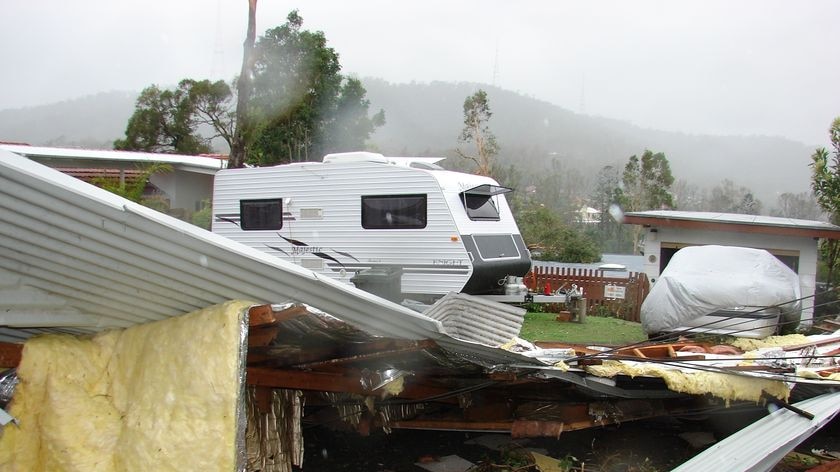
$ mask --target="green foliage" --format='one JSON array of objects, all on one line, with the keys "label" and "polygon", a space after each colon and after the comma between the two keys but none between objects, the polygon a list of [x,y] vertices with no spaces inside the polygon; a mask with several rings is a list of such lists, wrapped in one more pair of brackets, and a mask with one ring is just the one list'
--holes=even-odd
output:
[{"label": "green foliage", "polygon": [[[833,121],[829,129],[829,135],[832,148],[831,153],[824,148],[817,149],[811,157],[812,177],[812,188],[818,204],[829,215],[832,222],[836,224],[840,223],[840,116]],[[840,241],[831,239],[825,239],[820,241],[820,257],[826,268],[826,281],[833,285],[837,267],[840,260]]]},{"label": "green foliage", "polygon": [[[163,163],[154,163],[154,164],[142,166],[136,166],[140,173],[136,178],[120,180],[118,177],[98,177],[93,179],[91,183],[110,192],[137,203],[143,203],[145,189],[151,176],[156,173],[167,173],[173,170],[171,165]],[[148,206],[153,206],[156,210],[160,206],[150,201]]]},{"label": "green foliage", "polygon": [[466,98],[463,105],[464,119],[464,127],[458,139],[461,143],[474,145],[476,154],[467,154],[458,149],[457,153],[463,158],[471,160],[475,163],[477,175],[491,176],[493,165],[493,160],[499,149],[495,136],[489,128],[488,123],[492,115],[487,94],[484,90],[480,89]]},{"label": "green foliage", "polygon": [[534,256],[535,259],[565,262],[581,262],[586,263],[600,260],[600,254],[594,243],[572,227],[565,225],[556,213],[542,205],[534,204],[519,212],[516,218],[524,241],[531,247],[538,248],[540,254]]},{"label": "green foliage", "polygon": [[[162,90],[154,84],[143,90],[137,100],[135,111],[130,118],[125,131],[126,137],[115,141],[113,148],[123,150],[186,154],[191,155],[211,152],[210,138],[200,136],[197,128],[203,123],[209,123],[222,118],[223,112],[219,110],[230,100],[230,88],[222,81],[214,83],[205,80],[200,82],[185,78],[174,90]],[[220,116],[206,116],[202,114],[203,110]],[[224,125],[230,128],[229,115],[227,125],[218,124],[224,129]]]},{"label": "green foliage", "polygon": [[625,211],[634,211],[668,209],[674,207],[673,198],[670,191],[675,179],[671,172],[669,163],[663,152],[654,153],[649,150],[645,150],[640,161],[636,155],[630,157],[625,167],[622,177],[623,188],[622,195],[622,201]]},{"label": "green foliage", "polygon": [[373,131],[386,122],[382,109],[372,117],[368,116],[370,103],[365,97],[365,90],[358,79],[342,77],[338,53],[328,45],[324,33],[302,30],[303,20],[295,10],[288,15],[286,24],[268,30],[257,42],[255,49],[253,92],[250,102],[247,134],[250,143],[247,159],[252,164],[262,165],[318,159],[328,152],[364,149],[365,142]]},{"label": "green foliage", "polygon": [[211,226],[212,216],[212,205],[209,199],[206,199],[202,202],[202,206],[200,210],[192,214],[191,223],[204,229],[210,230]]},{"label": "green foliage", "polygon": [[[154,85],[145,89],[137,100],[136,109],[128,123],[125,138],[114,142],[115,149],[188,154],[211,153],[210,141],[217,137],[224,139],[233,151],[243,142],[247,161],[256,166],[322,158],[328,152],[362,150],[373,131],[385,123],[385,113],[381,110],[372,116],[368,115],[370,104],[360,80],[341,76],[338,54],[329,46],[323,32],[311,32],[302,29],[303,20],[296,11],[292,11],[283,25],[268,30],[253,47],[253,83],[247,87],[246,113],[237,121],[234,109],[236,99],[230,86],[222,81],[183,79],[175,90],[162,90]],[[198,131],[212,129],[212,135],[204,136]]]}]

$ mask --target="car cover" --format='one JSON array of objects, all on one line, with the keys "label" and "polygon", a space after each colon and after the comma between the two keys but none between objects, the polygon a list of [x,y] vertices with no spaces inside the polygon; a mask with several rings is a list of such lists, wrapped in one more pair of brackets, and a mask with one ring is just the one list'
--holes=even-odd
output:
[{"label": "car cover", "polygon": [[684,325],[689,321],[721,310],[741,308],[756,308],[782,305],[782,322],[790,325],[798,322],[800,315],[800,289],[798,275],[766,250],[738,247],[710,245],[687,247],[676,252],[654,285],[641,307],[641,319],[644,331],[649,334],[672,330]]}]

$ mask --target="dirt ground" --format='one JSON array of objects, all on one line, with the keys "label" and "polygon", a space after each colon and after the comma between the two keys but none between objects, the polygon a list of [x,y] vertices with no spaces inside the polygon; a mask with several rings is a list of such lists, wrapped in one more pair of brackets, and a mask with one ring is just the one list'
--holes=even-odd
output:
[{"label": "dirt ground", "polygon": [[[560,438],[541,438],[512,441],[508,435],[495,434],[508,449],[528,448],[575,466],[575,470],[613,472],[647,472],[668,471],[702,451],[706,446],[692,446],[687,438],[698,440],[702,443],[704,439],[719,440],[760,417],[764,412],[758,408],[741,412],[728,412],[690,419],[665,418],[564,433]],[[378,430],[366,438],[352,432],[333,431],[322,427],[305,429],[305,459],[302,471],[393,472],[420,472],[424,470],[414,464],[423,461],[433,461],[441,457],[456,455],[476,464],[503,464],[511,455],[489,449],[484,446],[464,443],[486,435],[478,433],[396,430],[390,435]],[[836,419],[797,449],[807,453],[813,448],[840,451],[840,420]],[[794,469],[778,466],[774,472],[788,472]],[[511,470],[489,467],[481,470]]]}]

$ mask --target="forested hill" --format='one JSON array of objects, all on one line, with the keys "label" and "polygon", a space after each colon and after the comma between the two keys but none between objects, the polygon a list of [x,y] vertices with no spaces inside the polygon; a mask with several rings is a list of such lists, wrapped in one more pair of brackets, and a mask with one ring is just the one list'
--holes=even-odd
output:
[{"label": "forested hill", "polygon": [[493,115],[489,123],[501,146],[501,156],[507,161],[531,170],[541,170],[556,157],[564,167],[574,167],[585,175],[592,175],[604,165],[623,165],[632,154],[640,155],[646,149],[666,154],[676,178],[701,187],[713,187],[726,178],[749,188],[768,206],[775,204],[777,195],[784,192],[803,192],[809,190],[810,171],[809,164],[814,147],[780,137],[695,135],[644,129],[623,121],[578,114],[550,103],[492,86],[467,83],[392,84],[376,79],[364,79],[372,109],[385,108],[387,124],[374,134],[374,141],[384,153],[411,154],[444,154],[458,146],[457,137],[463,126],[463,100],[479,88],[486,90]]},{"label": "forested hill", "polygon": [[35,145],[98,148],[110,149],[115,139],[123,135],[127,122],[133,111],[137,93],[131,92],[106,92],[47,105],[17,109],[0,110],[0,141],[26,142]]},{"label": "forested hill", "polygon": [[[640,155],[646,149],[664,152],[670,162],[675,177],[701,187],[712,187],[726,178],[751,189],[768,206],[773,206],[778,193],[807,191],[809,187],[809,159],[814,147],[782,138],[753,136],[731,137],[692,135],[643,129],[626,122],[578,114],[547,102],[488,85],[437,82],[427,83],[391,84],[378,79],[363,79],[373,111],[384,108],[387,124],[373,135],[373,145],[386,154],[421,155],[451,155],[462,127],[464,99],[479,88],[486,90],[493,115],[489,125],[501,144],[501,157],[524,171],[538,172],[554,161],[564,169],[574,168],[580,174],[591,179],[603,165],[623,165],[632,154]],[[43,106],[20,109],[0,110],[0,141],[20,141],[38,145],[82,147],[110,147],[114,139],[123,135],[127,121],[133,110],[136,92],[109,92]]]}]

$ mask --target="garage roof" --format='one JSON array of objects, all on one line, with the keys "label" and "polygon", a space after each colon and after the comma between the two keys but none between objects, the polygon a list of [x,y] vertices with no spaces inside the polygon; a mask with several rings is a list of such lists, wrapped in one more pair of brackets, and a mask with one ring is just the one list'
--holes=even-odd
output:
[{"label": "garage roof", "polygon": [[826,222],[779,217],[713,212],[704,212],[661,210],[655,211],[631,212],[624,214],[624,223],[648,226],[738,232],[743,232],[834,239],[840,239],[840,227]]}]

